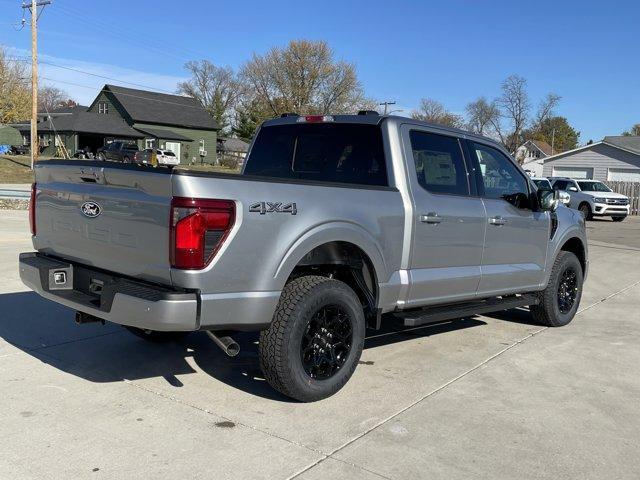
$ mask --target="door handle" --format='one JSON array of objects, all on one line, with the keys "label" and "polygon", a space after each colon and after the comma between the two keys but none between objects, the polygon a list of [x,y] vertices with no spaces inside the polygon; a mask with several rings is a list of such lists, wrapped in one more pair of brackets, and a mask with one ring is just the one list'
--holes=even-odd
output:
[{"label": "door handle", "polygon": [[441,223],[443,219],[443,218],[439,216],[436,212],[429,212],[429,213],[421,215],[420,217],[420,221],[424,223],[435,224]]},{"label": "door handle", "polygon": [[506,224],[506,220],[502,217],[501,216],[497,216],[489,219],[489,224],[497,226],[501,226]]}]

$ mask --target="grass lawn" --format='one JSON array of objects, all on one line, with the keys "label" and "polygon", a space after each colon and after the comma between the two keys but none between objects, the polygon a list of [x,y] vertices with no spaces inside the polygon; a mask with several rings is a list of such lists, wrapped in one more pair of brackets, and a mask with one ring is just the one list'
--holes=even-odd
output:
[{"label": "grass lawn", "polygon": [[26,156],[0,155],[0,183],[33,183],[33,173],[30,169],[30,157]]}]

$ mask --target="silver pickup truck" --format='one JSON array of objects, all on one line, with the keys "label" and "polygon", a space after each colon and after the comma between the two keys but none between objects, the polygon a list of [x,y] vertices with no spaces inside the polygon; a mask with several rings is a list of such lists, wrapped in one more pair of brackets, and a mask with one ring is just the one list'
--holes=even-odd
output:
[{"label": "silver pickup truck", "polygon": [[363,349],[366,327],[376,329],[393,316],[411,327],[494,311],[528,306],[537,322],[556,327],[570,323],[578,307],[588,264],[584,216],[559,204],[557,191],[539,190],[501,146],[486,138],[405,118],[365,113],[346,116],[285,116],[262,124],[240,175],[88,161],[50,161],[37,164],[30,213],[34,252],[21,254],[19,268],[23,282],[42,296],[76,310],[78,323],[105,320],[123,325],[146,339],[167,339],[185,332],[203,330],[231,356],[239,349],[232,332],[260,330],[259,355],[265,378],[278,391],[301,401],[316,401],[337,392],[353,374]]}]

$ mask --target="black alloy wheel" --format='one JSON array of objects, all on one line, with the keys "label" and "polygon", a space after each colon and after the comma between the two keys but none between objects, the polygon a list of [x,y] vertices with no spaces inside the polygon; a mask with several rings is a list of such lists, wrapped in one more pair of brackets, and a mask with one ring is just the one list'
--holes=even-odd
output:
[{"label": "black alloy wheel", "polygon": [[557,295],[558,307],[561,313],[564,314],[568,313],[572,309],[577,297],[578,289],[578,279],[577,272],[572,267],[568,267],[562,273],[558,287]]},{"label": "black alloy wheel", "polygon": [[343,366],[351,350],[353,337],[352,319],[346,310],[337,305],[328,305],[323,307],[310,319],[303,336],[300,349],[302,363],[304,370],[310,378],[317,380],[326,380],[336,374]]}]

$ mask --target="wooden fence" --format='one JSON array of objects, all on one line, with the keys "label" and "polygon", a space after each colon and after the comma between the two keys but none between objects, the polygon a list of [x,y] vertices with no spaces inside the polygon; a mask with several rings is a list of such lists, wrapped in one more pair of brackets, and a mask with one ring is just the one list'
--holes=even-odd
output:
[{"label": "wooden fence", "polygon": [[607,181],[606,183],[613,191],[629,197],[630,203],[631,215],[640,215],[640,183],[634,182],[612,181]]}]

